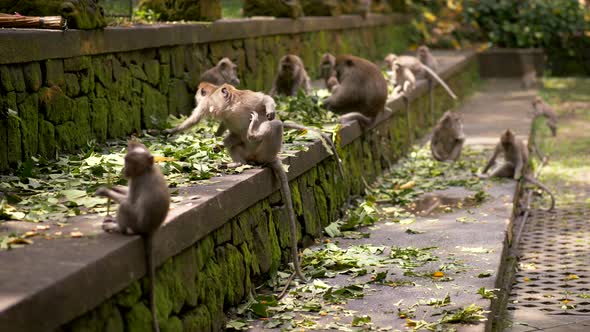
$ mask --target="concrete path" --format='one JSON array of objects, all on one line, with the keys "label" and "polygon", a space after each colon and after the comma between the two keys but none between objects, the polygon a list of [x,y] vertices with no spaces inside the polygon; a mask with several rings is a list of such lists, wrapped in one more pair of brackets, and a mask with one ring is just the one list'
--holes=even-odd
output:
[{"label": "concrete path", "polygon": [[[425,216],[417,216],[415,222],[406,225],[385,220],[369,228],[370,237],[359,239],[333,239],[339,248],[345,250],[362,245],[385,246],[382,257],[389,257],[393,246],[401,248],[412,247],[416,248],[437,247],[430,251],[439,259],[415,269],[413,274],[408,274],[398,265],[386,262],[376,270],[387,271],[388,284],[370,284],[361,299],[349,299],[346,303],[328,310],[323,309],[319,312],[294,313],[295,319],[314,321],[305,331],[320,331],[341,327],[355,329],[351,324],[355,317],[369,315],[373,330],[404,330],[417,328],[424,322],[435,322],[448,310],[455,310],[475,304],[488,311],[493,311],[491,300],[483,298],[477,291],[483,288],[490,290],[500,283],[503,276],[501,266],[512,209],[512,201],[516,185],[512,181],[488,182],[484,190],[491,196],[480,205],[471,207],[458,205],[452,206],[452,212],[437,209]],[[528,136],[530,121],[528,113],[535,91],[522,91],[519,87],[519,81],[511,80],[484,81],[478,93],[466,101],[459,111],[464,116],[464,127],[468,137],[467,144],[471,149],[484,149],[486,157],[504,129],[511,128],[521,137]],[[369,275],[352,278],[348,275],[338,275],[334,278],[324,278],[318,279],[336,289],[356,284],[363,284],[376,277]],[[474,191],[461,187],[452,187],[429,194],[456,202],[473,195]],[[460,331],[486,331],[491,329],[491,320],[470,325],[447,325]],[[269,329],[269,321],[250,322],[252,330],[279,330],[279,328]],[[300,290],[287,296],[283,303],[292,303],[306,297]],[[448,295],[451,304],[439,306],[432,302],[443,300]],[[433,271],[441,271],[445,278],[432,278]],[[325,249],[326,245],[314,247],[314,251]]]}]

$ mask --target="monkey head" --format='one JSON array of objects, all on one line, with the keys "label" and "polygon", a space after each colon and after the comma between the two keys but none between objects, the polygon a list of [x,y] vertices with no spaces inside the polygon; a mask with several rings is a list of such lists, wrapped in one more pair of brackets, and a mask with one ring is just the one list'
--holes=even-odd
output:
[{"label": "monkey head", "polygon": [[461,116],[455,113],[449,111],[445,112],[441,120],[442,126],[449,129],[460,136],[463,136],[463,124]]},{"label": "monkey head", "polygon": [[294,55],[285,55],[280,59],[279,64],[279,74],[284,77],[293,77],[295,73],[295,72],[299,70],[298,62]]},{"label": "monkey head", "polygon": [[397,55],[393,54],[388,54],[384,59],[385,62],[388,70],[394,70],[394,64],[397,60],[398,59]]},{"label": "monkey head", "polygon": [[127,152],[124,158],[125,162],[123,170],[123,174],[125,178],[130,179],[134,178],[143,174],[148,171],[153,167],[154,163],[154,158],[151,154],[149,150],[141,143],[137,141],[131,140],[128,144]]},{"label": "monkey head", "polygon": [[219,87],[215,85],[207,82],[200,82],[195,95],[195,105],[197,105],[204,99],[212,94],[212,93]]},{"label": "monkey head", "polygon": [[237,76],[237,65],[232,62],[229,58],[225,57],[218,62],[217,66],[219,69],[219,71],[225,82],[235,86],[239,85],[240,81]]},{"label": "monkey head", "polygon": [[61,13],[68,21],[69,28],[90,30],[93,29],[99,29],[104,28],[107,24],[104,14],[104,9],[99,5],[97,0],[69,0],[63,2],[60,9]]},{"label": "monkey head", "polygon": [[334,69],[336,60],[334,56],[330,53],[326,53],[322,55],[320,63],[320,74],[322,78],[327,79],[331,76],[332,76],[332,72]]},{"label": "monkey head", "polygon": [[425,59],[430,55],[430,51],[428,47],[424,45],[423,45],[419,47],[418,46],[417,52],[418,58],[423,62],[425,62]]},{"label": "monkey head", "polygon": [[515,136],[510,129],[507,129],[501,136],[500,140],[502,145],[505,147],[508,146],[513,145],[515,141]]},{"label": "monkey head", "polygon": [[203,107],[208,107],[211,112],[218,115],[228,110],[230,110],[234,103],[236,98],[239,98],[238,94],[238,90],[233,86],[229,84],[225,83],[220,86],[206,99],[206,103],[203,103],[199,104],[199,108],[203,104]]}]

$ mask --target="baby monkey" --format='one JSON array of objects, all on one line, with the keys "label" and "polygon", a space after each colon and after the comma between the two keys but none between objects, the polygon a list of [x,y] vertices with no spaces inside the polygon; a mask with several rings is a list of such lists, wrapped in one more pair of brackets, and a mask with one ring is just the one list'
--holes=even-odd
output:
[{"label": "baby monkey", "polygon": [[112,188],[100,187],[94,195],[110,198],[119,204],[116,220],[108,218],[103,222],[102,228],[108,232],[117,232],[127,235],[139,235],[143,238],[146,256],[146,266],[149,284],[149,298],[153,331],[160,331],[156,315],[154,294],[155,270],[153,255],[153,243],[154,235],[166,218],[170,203],[170,197],[167,184],[159,168],[154,162],[154,158],[144,145],[135,141],[129,141],[122,175],[128,180],[129,187],[117,186]]},{"label": "baby monkey", "polygon": [[488,177],[499,177],[512,178],[516,180],[524,179],[524,180],[537,186],[550,195],[551,199],[551,206],[547,211],[553,210],[555,203],[555,198],[551,191],[542,183],[531,176],[525,173],[529,155],[528,154],[528,150],[524,143],[521,139],[517,139],[515,135],[508,129],[500,136],[500,141],[496,146],[493,155],[489,160],[482,173],[485,174],[495,163],[496,159],[501,152],[504,155],[505,163],[494,170],[492,172]]},{"label": "baby monkey", "polygon": [[394,89],[394,95],[402,97],[404,101],[405,105],[408,138],[411,145],[413,142],[413,134],[411,122],[410,103],[409,97],[411,92],[415,89],[416,85],[416,79],[412,71],[407,67],[398,61],[395,61],[393,65],[395,76],[395,82],[396,86]]},{"label": "baby monkey", "polygon": [[430,145],[433,158],[439,161],[456,161],[460,156],[465,139],[461,117],[457,114],[447,111],[438,122],[433,131]]}]

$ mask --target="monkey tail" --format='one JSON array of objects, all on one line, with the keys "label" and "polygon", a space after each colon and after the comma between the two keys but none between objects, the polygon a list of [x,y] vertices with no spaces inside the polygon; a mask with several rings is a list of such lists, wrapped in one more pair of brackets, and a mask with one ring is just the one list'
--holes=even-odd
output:
[{"label": "monkey tail", "polygon": [[549,208],[547,209],[543,209],[543,210],[548,212],[553,211],[553,210],[555,206],[555,199],[553,194],[544,184],[532,177],[528,175],[523,175],[524,180],[537,186],[550,195],[551,200],[551,204]]},{"label": "monkey tail", "polygon": [[340,116],[339,121],[340,119],[340,123],[347,123],[351,122],[355,120],[358,121],[361,128],[365,129],[369,127],[373,123],[373,119],[370,118],[358,112],[351,112]]},{"label": "monkey tail", "polygon": [[297,222],[294,210],[288,178],[280,160],[278,158],[268,164],[273,170],[279,179],[280,181],[280,188],[283,199],[287,209],[290,221],[291,245],[291,251],[294,268],[297,275],[302,281],[307,282],[307,280],[301,270],[298,254],[297,239],[297,229],[296,224]]},{"label": "monkey tail", "polygon": [[458,98],[457,97],[447,84],[443,81],[437,73],[427,66],[422,64],[422,68],[433,78],[443,87],[452,98],[456,100]]},{"label": "monkey tail", "polygon": [[330,136],[318,129],[313,127],[306,127],[302,125],[292,122],[283,122],[283,127],[289,129],[302,130],[306,130],[314,132],[321,136],[330,146],[331,150],[335,157],[338,167],[341,178],[344,178],[344,173],[342,163],[336,147],[333,141]]},{"label": "monkey tail", "polygon": [[153,244],[154,234],[143,235],[146,261],[146,265],[149,287],[149,302],[150,310],[152,317],[152,326],[153,332],[160,332],[159,326],[156,313],[155,296],[155,267],[153,251]]}]

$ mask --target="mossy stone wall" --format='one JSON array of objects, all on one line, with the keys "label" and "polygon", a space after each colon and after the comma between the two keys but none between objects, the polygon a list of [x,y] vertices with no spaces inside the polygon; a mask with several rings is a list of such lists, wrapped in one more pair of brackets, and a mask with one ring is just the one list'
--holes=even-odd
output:
[{"label": "mossy stone wall", "polygon": [[407,45],[406,25],[390,24],[352,29],[320,31],[297,34],[268,36],[209,43],[147,49],[136,51],[69,58],[0,66],[0,172],[6,173],[18,167],[21,162],[35,155],[51,158],[57,153],[70,152],[85,145],[89,139],[99,143],[111,138],[121,138],[145,128],[162,128],[169,114],[189,114],[194,106],[194,95],[200,74],[223,57],[229,57],[237,62],[241,81],[240,87],[258,91],[269,91],[280,57],[289,52],[300,55],[312,77],[316,77],[321,54],[328,51],[336,53],[351,53],[371,59],[381,59],[386,53],[403,51]]},{"label": "mossy stone wall", "polygon": [[[221,227],[178,255],[169,259],[157,269],[156,294],[157,312],[162,332],[178,332],[182,331],[201,332],[222,330],[224,326],[225,310],[240,303],[256,285],[276,273],[280,265],[290,261],[290,235],[285,209],[280,207],[281,195],[277,192],[257,203],[230,220]],[[405,113],[397,111],[393,116],[341,149],[347,179],[333,179],[331,174],[337,174],[336,164],[330,157],[290,183],[298,222],[298,240],[304,245],[312,244],[313,240],[321,236],[323,228],[340,217],[340,208],[349,196],[361,194],[363,190],[362,178],[370,182],[385,171],[399,158],[407,152],[410,147]],[[135,331],[150,331],[150,315],[147,304],[146,278],[131,283],[127,289],[112,297],[96,308],[60,328],[59,332],[106,331],[112,332]],[[473,59],[467,67],[446,80],[459,97],[467,96],[474,88],[478,79],[477,64]],[[427,94],[412,102],[412,122],[415,138],[423,135],[431,127],[428,98]],[[436,87],[435,94],[437,119],[445,111],[453,107],[454,103],[442,88]]]}]

